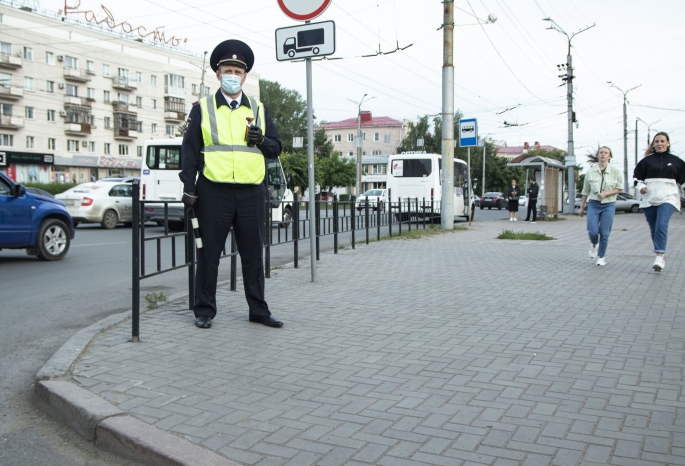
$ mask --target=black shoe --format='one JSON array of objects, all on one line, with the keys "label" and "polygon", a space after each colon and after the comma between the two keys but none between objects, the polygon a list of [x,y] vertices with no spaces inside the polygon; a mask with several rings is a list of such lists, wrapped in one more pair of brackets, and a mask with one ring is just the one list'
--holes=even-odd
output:
[{"label": "black shoe", "polygon": [[283,327],[283,322],[276,319],[272,316],[261,318],[250,316],[248,321],[255,323],[260,323],[266,326],[277,328]]},{"label": "black shoe", "polygon": [[199,328],[210,328],[212,324],[212,320],[210,317],[204,316],[200,316],[196,318],[195,325]]}]

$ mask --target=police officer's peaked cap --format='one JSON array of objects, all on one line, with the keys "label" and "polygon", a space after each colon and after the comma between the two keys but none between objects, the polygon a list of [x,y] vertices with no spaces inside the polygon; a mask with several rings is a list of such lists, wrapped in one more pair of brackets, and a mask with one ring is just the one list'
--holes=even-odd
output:
[{"label": "police officer's peaked cap", "polygon": [[231,39],[223,42],[216,46],[211,55],[210,60],[210,64],[213,70],[217,71],[220,65],[235,65],[243,68],[249,73],[254,63],[254,55],[252,49],[245,43],[239,40]]}]

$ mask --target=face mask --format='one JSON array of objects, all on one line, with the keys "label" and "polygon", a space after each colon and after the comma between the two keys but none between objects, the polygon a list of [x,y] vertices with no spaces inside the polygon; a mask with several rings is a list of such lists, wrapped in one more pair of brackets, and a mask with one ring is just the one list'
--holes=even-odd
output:
[{"label": "face mask", "polygon": [[229,94],[234,94],[238,93],[241,89],[241,85],[242,77],[234,75],[221,75],[222,81],[221,86],[224,91]]}]

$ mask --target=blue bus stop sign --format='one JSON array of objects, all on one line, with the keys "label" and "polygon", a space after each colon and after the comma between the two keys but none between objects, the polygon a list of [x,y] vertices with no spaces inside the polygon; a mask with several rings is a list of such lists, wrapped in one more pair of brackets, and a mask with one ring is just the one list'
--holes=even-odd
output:
[{"label": "blue bus stop sign", "polygon": [[475,147],[478,145],[477,126],[477,119],[473,118],[471,119],[461,119],[459,123],[459,139],[460,147]]}]

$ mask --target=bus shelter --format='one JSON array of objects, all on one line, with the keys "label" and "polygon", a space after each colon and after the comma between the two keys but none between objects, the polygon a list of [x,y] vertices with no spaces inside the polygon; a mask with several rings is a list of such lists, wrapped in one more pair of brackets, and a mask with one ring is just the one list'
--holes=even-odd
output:
[{"label": "bus shelter", "polygon": [[506,166],[526,169],[527,173],[525,186],[527,188],[530,178],[534,176],[537,184],[539,184],[540,188],[538,196],[538,210],[543,214],[550,216],[555,216],[562,212],[564,199],[563,193],[564,189],[564,179],[566,168],[563,163],[555,159],[534,155],[523,154],[511,160]]}]

